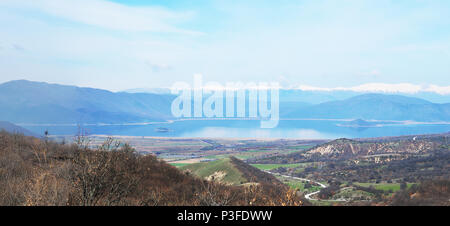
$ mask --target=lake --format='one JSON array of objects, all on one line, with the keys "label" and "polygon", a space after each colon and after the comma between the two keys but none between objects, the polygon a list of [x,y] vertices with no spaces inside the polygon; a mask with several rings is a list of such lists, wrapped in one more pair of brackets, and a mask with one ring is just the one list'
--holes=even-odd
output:
[{"label": "lake", "polygon": [[[259,120],[184,120],[171,123],[164,123],[132,125],[83,125],[89,134],[104,135],[141,136],[168,137],[181,137],[242,138],[285,138],[308,139],[324,139],[349,138],[360,138],[425,134],[441,133],[450,132],[450,124],[409,124],[405,123],[395,124],[387,124],[376,127],[349,127],[339,126],[344,122],[341,120],[280,120],[278,127],[271,129],[261,129]],[[78,128],[76,125],[25,125],[22,126],[37,134],[44,134],[44,130],[48,130],[51,135],[76,135]]]}]

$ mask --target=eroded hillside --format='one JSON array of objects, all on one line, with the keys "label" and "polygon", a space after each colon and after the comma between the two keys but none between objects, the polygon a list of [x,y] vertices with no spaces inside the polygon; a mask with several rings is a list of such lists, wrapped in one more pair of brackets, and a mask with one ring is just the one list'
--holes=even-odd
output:
[{"label": "eroded hillside", "polygon": [[443,151],[449,151],[450,143],[449,144],[450,137],[449,133],[444,135],[424,138],[410,137],[409,139],[375,140],[369,140],[361,141],[346,139],[340,139],[316,146],[304,151],[283,155],[273,157],[254,160],[257,163],[272,163],[276,162],[281,163],[293,163],[313,161],[337,161],[343,160],[368,161],[381,162],[405,159],[414,156],[422,156]]}]

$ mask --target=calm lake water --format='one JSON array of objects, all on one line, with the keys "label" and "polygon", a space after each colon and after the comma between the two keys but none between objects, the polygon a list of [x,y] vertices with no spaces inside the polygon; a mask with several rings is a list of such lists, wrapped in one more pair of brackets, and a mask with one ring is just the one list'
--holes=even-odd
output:
[{"label": "calm lake water", "polygon": [[[82,126],[91,134],[135,136],[178,137],[243,138],[287,138],[310,139],[360,138],[390,136],[395,136],[421,134],[444,133],[450,131],[450,125],[446,124],[436,124],[430,125],[422,124],[406,125],[402,124],[396,125],[387,125],[380,127],[369,127],[359,128],[338,126],[343,121],[307,120],[281,120],[277,128],[269,129],[261,129],[259,120],[194,120],[192,121],[177,121],[172,123],[168,123],[145,125],[92,125]],[[37,134],[44,134],[44,130],[48,130],[51,135],[75,135],[78,129],[76,125],[71,126],[67,125],[63,126],[47,125],[21,125]],[[158,128],[164,128],[169,130],[166,132],[158,132]]]}]

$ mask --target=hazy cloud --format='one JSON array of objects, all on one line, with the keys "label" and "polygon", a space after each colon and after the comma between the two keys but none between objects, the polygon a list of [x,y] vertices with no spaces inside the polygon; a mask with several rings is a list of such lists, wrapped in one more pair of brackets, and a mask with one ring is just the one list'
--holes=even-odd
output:
[{"label": "hazy cloud", "polygon": [[365,92],[371,92],[394,93],[403,93],[412,94],[420,92],[431,92],[443,95],[450,95],[450,86],[425,85],[424,86],[407,83],[394,84],[378,83],[367,83],[369,84],[364,84],[356,86],[350,87],[341,87],[327,88],[310,86],[302,85],[298,86],[298,90],[309,91],[325,91],[329,92],[334,91],[344,91]]},{"label": "hazy cloud", "polygon": [[26,49],[24,47],[18,44],[12,44],[12,48],[19,51],[23,51]]},{"label": "hazy cloud", "polygon": [[379,70],[371,70],[373,71],[365,72],[360,74],[361,76],[372,77],[380,76],[381,74]]},{"label": "hazy cloud", "polygon": [[[119,4],[104,0],[0,0],[0,45],[4,48],[0,52],[0,82],[16,79],[24,79],[93,87],[114,90],[122,90],[145,86],[168,87],[176,81],[190,81],[193,74],[202,73],[207,81],[217,81],[224,84],[228,81],[280,82],[283,87],[294,87],[298,84],[309,84],[318,87],[348,87],[353,85],[379,83],[392,84],[408,83],[415,84],[437,84],[442,87],[389,87],[381,86],[352,88],[356,90],[373,90],[414,92],[427,89],[437,93],[446,93],[450,84],[449,50],[450,20],[450,3],[430,1],[423,2],[411,1],[396,3],[389,1],[285,1],[277,2],[269,0],[245,1],[194,1],[188,4],[180,4],[169,1],[148,1],[147,6]],[[13,49],[12,43],[18,44],[26,50],[26,54]]]},{"label": "hazy cloud", "polygon": [[148,61],[147,63],[154,73],[155,72],[159,72],[164,70],[168,70],[172,69],[172,66],[166,64],[156,63],[155,63]]},{"label": "hazy cloud", "polygon": [[5,0],[1,0],[0,6],[7,7],[31,10],[44,13],[64,19],[85,24],[99,27],[109,29],[125,31],[139,31],[162,32],[174,33],[195,34],[200,34],[197,32],[178,28],[174,24],[188,20],[193,14],[189,12],[175,12],[159,7],[133,7],[102,0],[35,0],[31,1]]}]

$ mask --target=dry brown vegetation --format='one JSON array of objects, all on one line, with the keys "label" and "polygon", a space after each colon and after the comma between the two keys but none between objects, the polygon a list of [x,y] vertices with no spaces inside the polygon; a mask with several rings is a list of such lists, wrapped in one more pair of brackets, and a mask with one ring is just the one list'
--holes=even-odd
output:
[{"label": "dry brown vegetation", "polygon": [[389,205],[398,206],[450,206],[450,181],[446,180],[437,180],[433,181],[426,181],[418,185],[413,185],[411,188],[399,191],[394,195]]},{"label": "dry brown vegetation", "polygon": [[89,148],[90,140],[84,136],[78,136],[74,144],[61,144],[26,136],[4,132],[0,132],[0,206],[36,205],[55,206],[71,205],[76,206],[98,206],[131,205],[135,206],[176,205],[201,205],[205,206],[220,205],[301,205],[305,204],[295,193],[284,186],[279,186],[275,184],[264,184],[257,186],[228,186],[196,178],[173,167],[151,155],[138,155],[131,146],[108,139],[96,149]]}]

